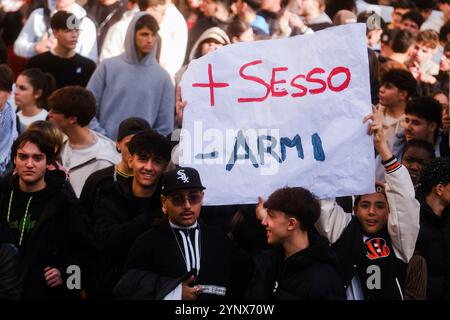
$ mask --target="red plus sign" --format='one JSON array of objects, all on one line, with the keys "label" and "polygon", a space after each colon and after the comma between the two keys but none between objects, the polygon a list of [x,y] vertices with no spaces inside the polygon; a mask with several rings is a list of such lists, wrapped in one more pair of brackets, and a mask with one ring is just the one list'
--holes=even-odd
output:
[{"label": "red plus sign", "polygon": [[221,88],[228,87],[230,83],[218,83],[214,82],[212,74],[212,65],[208,63],[208,78],[209,82],[207,83],[196,83],[192,84],[192,87],[209,87],[210,91],[210,105],[214,107],[214,88]]}]

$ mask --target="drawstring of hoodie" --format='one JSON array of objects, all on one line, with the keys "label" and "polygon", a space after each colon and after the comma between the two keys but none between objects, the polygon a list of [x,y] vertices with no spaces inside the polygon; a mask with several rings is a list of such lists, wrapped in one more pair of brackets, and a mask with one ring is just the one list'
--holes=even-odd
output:
[{"label": "drawstring of hoodie", "polygon": [[[19,247],[21,245],[23,238],[24,231],[25,229],[25,225],[27,224],[28,214],[30,203],[33,197],[34,196],[30,196],[27,203],[24,218],[23,216],[23,221],[20,233],[19,243]],[[12,190],[11,192],[8,206],[7,219],[8,225],[10,221],[10,215],[13,197],[14,191]]]}]

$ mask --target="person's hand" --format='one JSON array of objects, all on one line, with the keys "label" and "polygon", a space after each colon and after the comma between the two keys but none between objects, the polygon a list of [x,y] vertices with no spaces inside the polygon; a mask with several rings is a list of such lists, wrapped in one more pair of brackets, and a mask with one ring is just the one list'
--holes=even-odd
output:
[{"label": "person's hand", "polygon": [[56,46],[56,39],[50,38],[49,39],[48,33],[45,33],[41,41],[37,42],[35,46],[35,50],[37,54],[43,53],[48,51],[52,49]]},{"label": "person's hand", "polygon": [[363,123],[365,123],[370,120],[372,120],[368,127],[368,133],[369,135],[373,134],[374,145],[380,156],[383,161],[389,160],[393,156],[390,150],[386,139],[384,133],[384,110],[385,110],[384,106],[378,105],[380,106],[372,106],[372,113],[363,119]]},{"label": "person's hand", "polygon": [[415,61],[411,63],[408,68],[408,69],[413,76],[416,80],[419,80],[420,74],[420,67],[418,62],[416,61]]},{"label": "person's hand", "polygon": [[262,221],[267,215],[267,209],[262,205],[264,204],[264,200],[260,195],[258,198],[258,202],[256,208],[256,217],[257,219]]},{"label": "person's hand", "polygon": [[184,108],[186,107],[187,103],[186,101],[182,101],[181,94],[181,89],[178,84],[176,87],[176,122],[179,127],[183,126],[182,125],[183,115]]},{"label": "person's hand", "polygon": [[306,27],[305,23],[303,22],[302,18],[295,14],[292,14],[292,12],[289,16],[289,24],[292,28],[295,27],[300,28],[298,29],[303,30],[304,27]]},{"label": "person's hand", "polygon": [[194,281],[195,277],[192,275],[186,280],[182,282],[182,300],[196,300],[198,296],[201,292],[201,286],[198,286],[190,287],[190,284]]},{"label": "person's hand", "polygon": [[59,286],[63,284],[61,273],[58,268],[52,268],[48,266],[44,269],[44,275],[47,285],[48,285],[53,288]]},{"label": "person's hand", "polygon": [[436,83],[437,79],[433,76],[428,74],[423,73],[419,73],[418,81],[424,83],[432,84]]}]

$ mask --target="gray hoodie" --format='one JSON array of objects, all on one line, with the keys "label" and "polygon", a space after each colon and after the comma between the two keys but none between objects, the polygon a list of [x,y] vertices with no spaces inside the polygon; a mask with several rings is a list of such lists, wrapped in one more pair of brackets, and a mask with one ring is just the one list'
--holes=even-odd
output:
[{"label": "gray hoodie", "polygon": [[148,13],[140,12],[135,15],[128,28],[125,40],[125,52],[121,55],[104,60],[96,70],[86,87],[93,92],[97,101],[97,118],[99,125],[95,121],[91,122],[91,128],[102,133],[115,140],[117,138],[118,124],[123,120],[130,117],[141,117],[148,121],[154,130],[164,135],[168,134],[173,130],[175,98],[175,92],[169,75],[156,61],[156,55],[157,49],[155,44],[151,52],[140,61],[138,60],[135,45],[135,25],[138,19]]}]

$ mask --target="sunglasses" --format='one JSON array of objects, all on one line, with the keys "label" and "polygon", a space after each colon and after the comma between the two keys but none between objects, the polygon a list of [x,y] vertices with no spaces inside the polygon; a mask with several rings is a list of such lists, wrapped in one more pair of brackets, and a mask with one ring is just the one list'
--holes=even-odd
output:
[{"label": "sunglasses", "polygon": [[186,200],[192,205],[195,205],[201,202],[202,198],[202,194],[200,193],[191,193],[186,196],[181,194],[177,194],[169,196],[166,196],[170,199],[174,206],[180,207],[184,205]]}]

